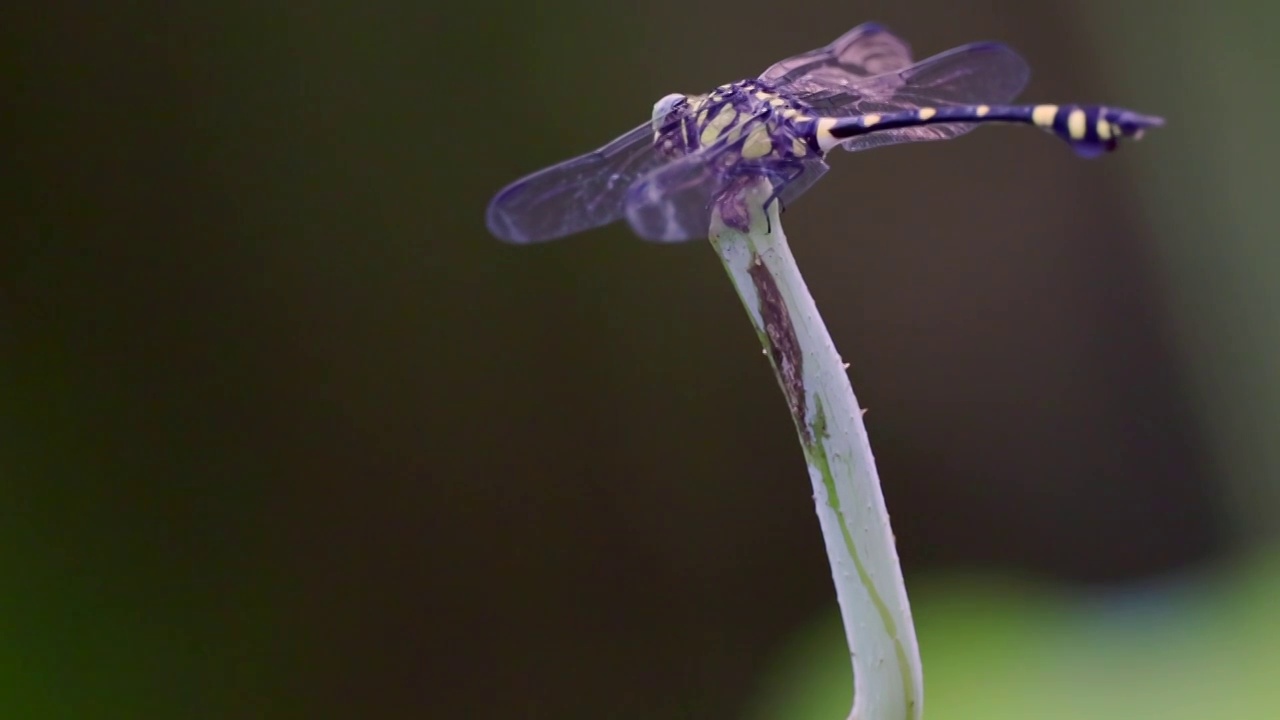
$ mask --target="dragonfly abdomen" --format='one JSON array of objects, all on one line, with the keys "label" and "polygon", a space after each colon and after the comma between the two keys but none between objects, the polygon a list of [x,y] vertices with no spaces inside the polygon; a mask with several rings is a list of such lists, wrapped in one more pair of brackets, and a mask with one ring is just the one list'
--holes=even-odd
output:
[{"label": "dragonfly abdomen", "polygon": [[815,123],[813,131],[820,146],[825,152],[851,139],[876,133],[902,132],[908,129],[950,124],[971,124],[994,122],[1030,124],[1050,132],[1069,143],[1078,155],[1091,157],[1113,150],[1121,138],[1140,139],[1145,128],[1164,124],[1162,119],[1125,110],[1093,105],[1062,105],[1042,104],[1013,106],[1001,105],[974,105],[931,107],[881,114],[867,114],[849,118],[821,118]]}]

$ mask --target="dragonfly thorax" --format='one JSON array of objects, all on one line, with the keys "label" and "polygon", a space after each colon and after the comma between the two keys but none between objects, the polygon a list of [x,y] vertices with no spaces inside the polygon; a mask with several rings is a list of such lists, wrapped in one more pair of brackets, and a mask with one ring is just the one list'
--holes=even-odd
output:
[{"label": "dragonfly thorax", "polygon": [[676,157],[724,145],[733,146],[735,151],[725,157],[755,160],[768,158],[793,159],[819,152],[806,141],[813,118],[806,114],[804,104],[779,92],[759,81],[748,80],[720,86],[710,93],[701,95],[670,94],[655,103],[652,121],[655,146],[668,157]]}]

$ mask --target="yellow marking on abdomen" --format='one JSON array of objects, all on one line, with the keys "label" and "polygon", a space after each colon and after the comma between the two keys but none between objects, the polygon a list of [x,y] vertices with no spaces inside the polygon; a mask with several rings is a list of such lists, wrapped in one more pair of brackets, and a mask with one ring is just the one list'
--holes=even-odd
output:
[{"label": "yellow marking on abdomen", "polygon": [[929,107],[923,107],[918,110],[918,118],[921,120],[928,120],[937,114],[936,109]]},{"label": "yellow marking on abdomen", "polygon": [[837,121],[835,118],[824,117],[817,120],[816,129],[815,133],[820,149],[824,152],[828,151],[838,144],[840,141],[831,134],[831,129],[836,125]]},{"label": "yellow marking on abdomen", "polygon": [[765,125],[760,124],[752,129],[744,143],[741,154],[744,159],[753,159],[763,157],[769,154],[773,149],[769,131]]},{"label": "yellow marking on abdomen", "polygon": [[1039,127],[1044,128],[1050,128],[1058,111],[1058,106],[1050,104],[1037,105],[1033,110],[1032,119],[1034,124]]},{"label": "yellow marking on abdomen", "polygon": [[863,127],[870,127],[880,122],[881,118],[880,114],[871,114],[862,117],[862,123]]},{"label": "yellow marking on abdomen", "polygon": [[1110,140],[1112,133],[1112,129],[1109,123],[1107,123],[1100,115],[1096,124],[1096,132],[1100,139],[1105,140]]},{"label": "yellow marking on abdomen", "polygon": [[1069,136],[1074,140],[1082,140],[1085,138],[1087,126],[1087,120],[1085,112],[1080,109],[1076,109],[1070,112],[1067,123]]},{"label": "yellow marking on abdomen", "polygon": [[985,117],[990,111],[990,107],[986,105],[979,105],[976,109],[976,113],[977,117]]}]

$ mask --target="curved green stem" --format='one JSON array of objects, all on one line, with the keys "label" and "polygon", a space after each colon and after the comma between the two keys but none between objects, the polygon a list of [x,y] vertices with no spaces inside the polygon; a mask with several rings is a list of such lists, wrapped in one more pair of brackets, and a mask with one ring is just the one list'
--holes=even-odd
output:
[{"label": "curved green stem", "polygon": [[891,529],[865,427],[843,363],[804,283],[783,233],[775,201],[766,213],[762,207],[770,192],[768,183],[758,182],[719,204],[711,225],[711,240],[743,302],[774,369],[792,415],[808,465],[816,507],[831,567],[851,657],[854,677],[854,701],[849,720],[920,720],[923,703],[923,678],[914,628]]}]

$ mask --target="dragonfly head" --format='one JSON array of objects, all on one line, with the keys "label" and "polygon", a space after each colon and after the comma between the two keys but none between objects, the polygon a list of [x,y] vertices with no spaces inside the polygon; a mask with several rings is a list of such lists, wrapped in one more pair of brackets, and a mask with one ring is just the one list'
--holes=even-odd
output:
[{"label": "dragonfly head", "polygon": [[653,110],[652,123],[655,132],[661,132],[671,119],[671,115],[687,102],[689,96],[679,93],[673,93],[665,96],[655,103]]}]

